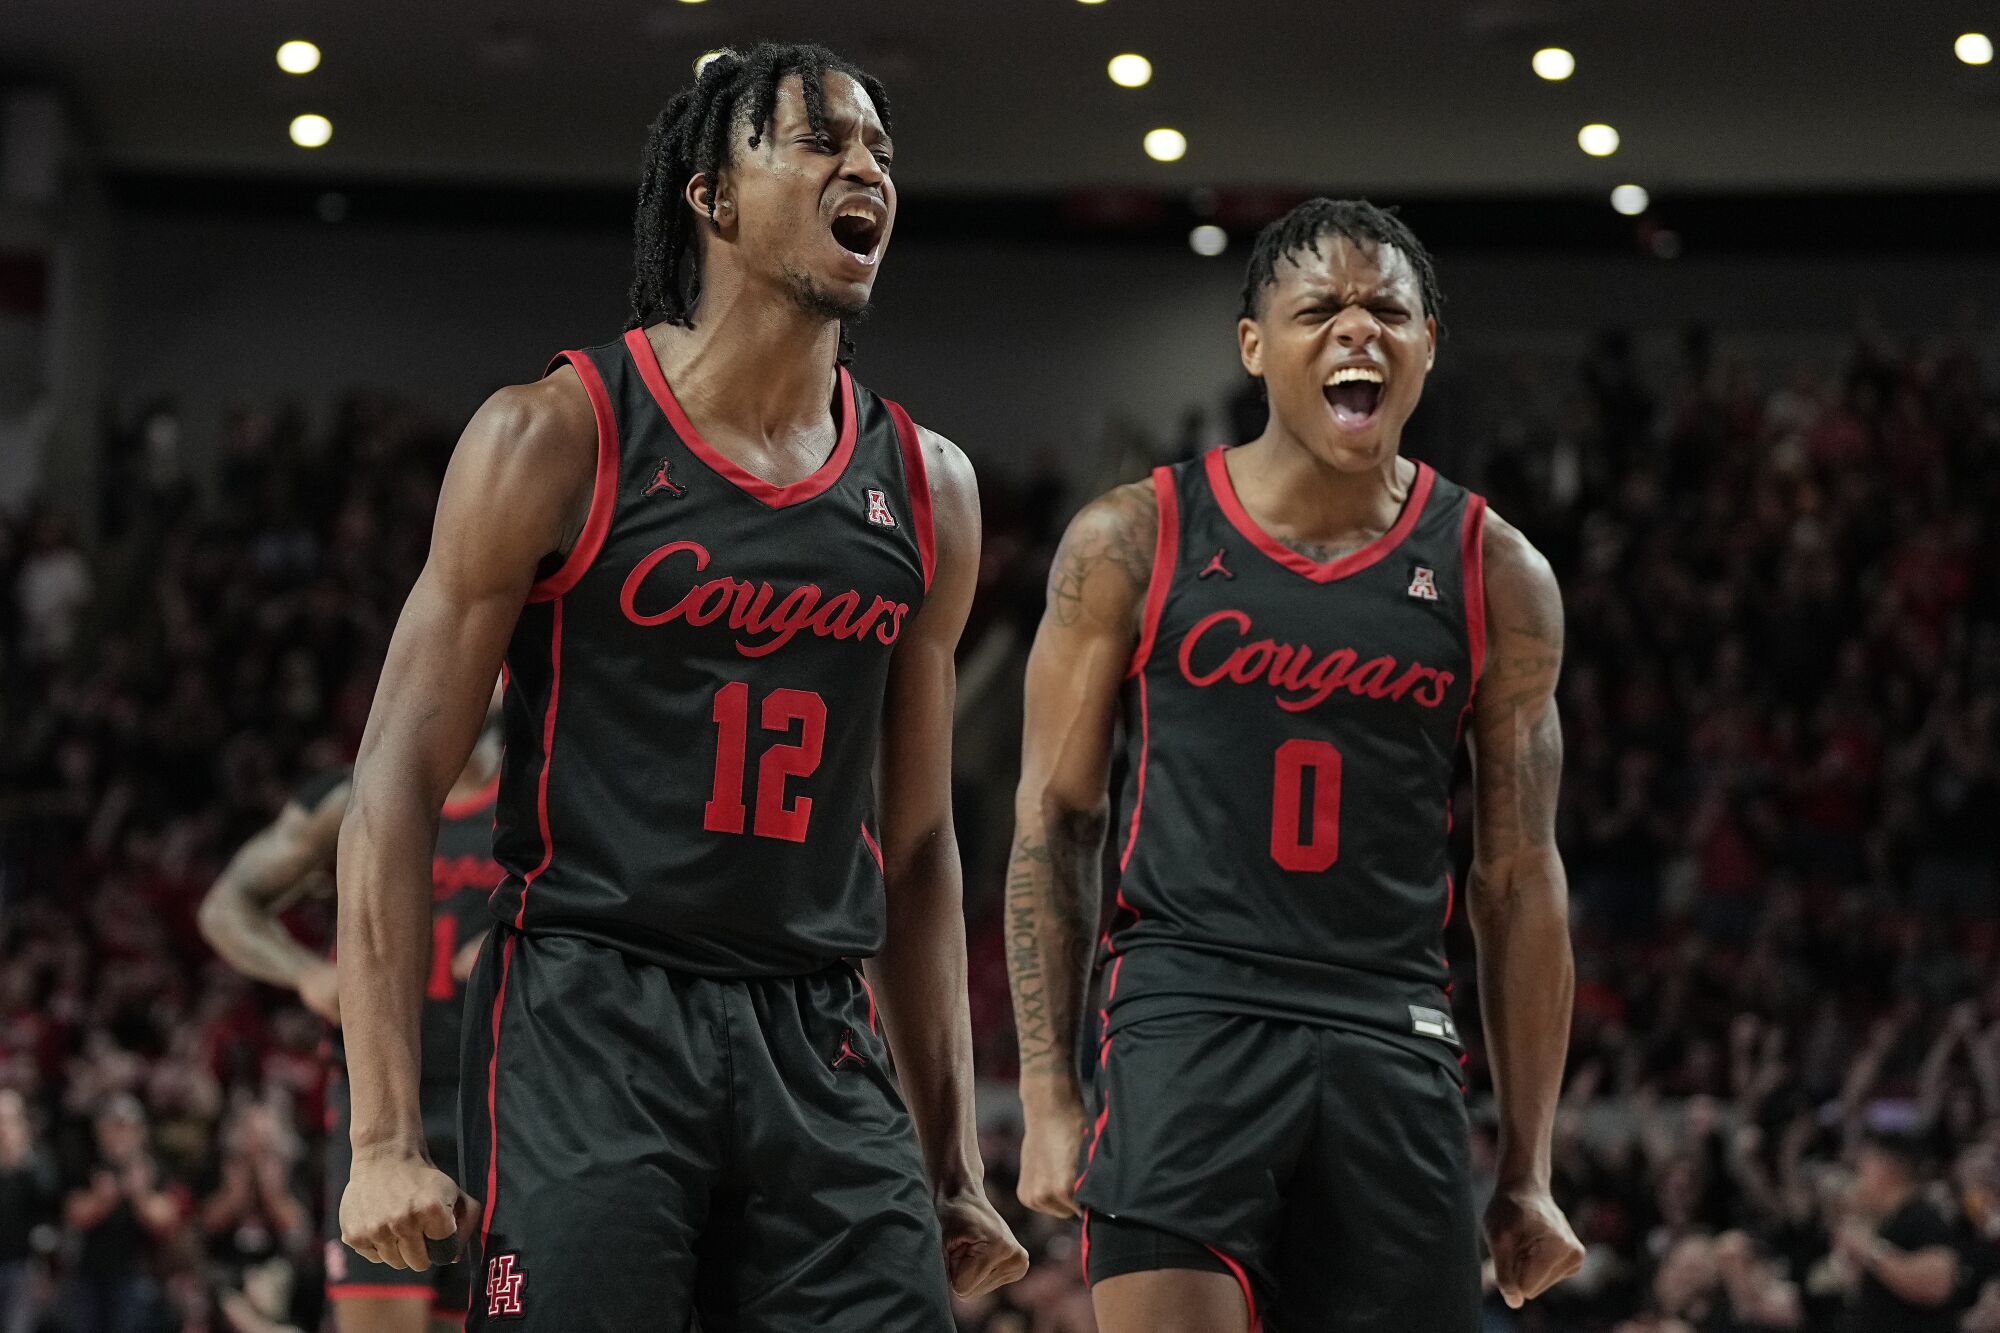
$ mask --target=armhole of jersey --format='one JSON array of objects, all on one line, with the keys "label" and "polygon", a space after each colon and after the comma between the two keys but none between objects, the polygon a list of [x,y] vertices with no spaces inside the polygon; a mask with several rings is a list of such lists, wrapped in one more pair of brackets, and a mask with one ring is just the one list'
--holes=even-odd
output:
[{"label": "armhole of jersey", "polygon": [[531,587],[528,600],[534,603],[560,597],[574,587],[599,554],[609,528],[615,507],[619,464],[619,454],[616,421],[601,374],[588,356],[578,350],[563,351],[550,366],[565,361],[573,366],[591,402],[598,435],[594,485],[586,521],[572,550],[557,570]]},{"label": "armhole of jersey", "polygon": [[935,567],[935,540],[932,497],[919,434],[912,419],[898,403],[884,399],[895,425],[903,456],[906,487],[908,491],[912,525],[919,549],[925,592],[930,591]]},{"label": "armhole of jersey", "polygon": [[1126,674],[1127,679],[1140,674],[1150,658],[1178,555],[1179,525],[1177,492],[1171,470],[1165,466],[1154,469],[1152,478],[1156,494],[1157,522],[1155,549],[1146,593],[1139,639]]},{"label": "armhole of jersey", "polygon": [[1486,611],[1483,572],[1483,532],[1487,506],[1483,496],[1468,495],[1462,522],[1461,541],[1461,574],[1470,660],[1471,684],[1467,703],[1476,695],[1483,672],[1486,652]]}]

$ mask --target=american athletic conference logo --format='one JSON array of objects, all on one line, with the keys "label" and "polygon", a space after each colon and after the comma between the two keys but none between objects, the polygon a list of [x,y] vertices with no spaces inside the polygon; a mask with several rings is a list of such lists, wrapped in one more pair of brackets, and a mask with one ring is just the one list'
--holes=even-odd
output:
[{"label": "american athletic conference logo", "polygon": [[518,1252],[510,1252],[492,1255],[488,1260],[486,1281],[487,1313],[488,1318],[517,1317],[523,1314],[522,1298],[527,1274],[524,1267],[520,1266]]},{"label": "american athletic conference logo", "polygon": [[881,527],[894,529],[897,525],[897,520],[889,507],[886,494],[883,490],[869,487],[866,491],[866,515],[868,523]]}]

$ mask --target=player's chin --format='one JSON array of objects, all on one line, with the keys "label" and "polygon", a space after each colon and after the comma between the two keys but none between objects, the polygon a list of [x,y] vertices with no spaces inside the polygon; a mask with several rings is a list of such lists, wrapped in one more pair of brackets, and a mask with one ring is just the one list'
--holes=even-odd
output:
[{"label": "player's chin", "polygon": [[1363,433],[1345,432],[1325,432],[1313,441],[1313,452],[1326,466],[1343,473],[1363,473],[1380,468],[1395,452],[1395,437],[1388,432],[1372,429]]}]

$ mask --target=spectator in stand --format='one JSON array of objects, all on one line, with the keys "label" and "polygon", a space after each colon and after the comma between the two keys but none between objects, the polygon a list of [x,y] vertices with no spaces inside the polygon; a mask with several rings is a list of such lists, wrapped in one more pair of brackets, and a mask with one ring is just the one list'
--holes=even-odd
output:
[{"label": "spectator in stand", "polygon": [[0,1090],[0,1333],[30,1333],[41,1306],[41,1256],[54,1219],[57,1190],[53,1166],[39,1150],[26,1103],[17,1090]]},{"label": "spectator in stand", "polygon": [[148,1147],[145,1114],[136,1098],[120,1093],[109,1100],[95,1117],[96,1160],[83,1184],[69,1193],[64,1208],[65,1223],[75,1246],[70,1298],[74,1333],[145,1333],[159,1316],[159,1290],[151,1275],[155,1248],[172,1236],[182,1222],[183,1204],[162,1182]]},{"label": "spectator in stand", "polygon": [[218,1183],[200,1207],[200,1220],[209,1258],[239,1275],[268,1262],[296,1262],[312,1245],[311,1215],[297,1174],[302,1151],[296,1137],[275,1108],[264,1101],[243,1104],[222,1132],[223,1150]]},{"label": "spectator in stand", "polygon": [[1958,1258],[1951,1226],[1921,1194],[1923,1145],[1906,1135],[1886,1132],[1871,1135],[1859,1151],[1852,1203],[1854,1214],[1835,1234],[1835,1254],[1850,1272],[1851,1289],[1844,1333],[1953,1333],[1959,1323],[1950,1307],[1957,1285]]}]

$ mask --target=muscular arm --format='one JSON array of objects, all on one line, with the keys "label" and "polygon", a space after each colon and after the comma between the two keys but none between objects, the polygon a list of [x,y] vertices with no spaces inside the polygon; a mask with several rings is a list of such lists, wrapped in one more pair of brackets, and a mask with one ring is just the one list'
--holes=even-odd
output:
[{"label": "muscular arm", "polygon": [[1065,535],[1050,573],[1047,603],[1027,670],[1023,767],[1016,799],[1016,828],[1006,888],[1006,943],[1020,1054],[1020,1087],[1029,1131],[1022,1200],[1045,1212],[1070,1213],[1074,1144],[1084,1119],[1075,1048],[1087,989],[1100,901],[1100,863],[1108,816],[1107,780],[1118,693],[1136,643],[1158,522],[1154,489],[1150,481],[1119,487],[1082,510]]},{"label": "muscular arm", "polygon": [[248,840],[232,858],[200,904],[198,923],[205,940],[237,971],[266,983],[302,992],[305,979],[331,966],[327,959],[302,946],[277,919],[282,911],[315,885],[315,875],[331,867],[351,787],[343,781],[311,808],[290,801],[275,821]]},{"label": "muscular arm", "polygon": [[882,749],[882,843],[889,925],[882,950],[866,964],[942,1220],[953,1286],[968,1295],[1014,1279],[1025,1269],[1027,1259],[986,1205],[974,1101],[974,1075],[967,981],[962,874],[951,810],[951,743],[957,644],[969,612],[977,577],[980,526],[978,496],[972,467],[958,447],[928,431],[920,431],[935,512],[936,562],[929,596],[895,648],[888,681]]},{"label": "muscular arm", "polygon": [[536,384],[501,390],[474,415],[455,451],[441,491],[430,552],[394,631],[363,738],[338,849],[341,995],[352,1093],[352,1138],[357,1168],[371,1155],[427,1162],[418,1095],[420,1014],[430,938],[429,860],[441,804],[477,739],[507,642],[544,556],[558,547],[591,490],[597,438],[588,400],[574,370],[565,367]]},{"label": "muscular arm", "polygon": [[1475,698],[1472,735],[1476,797],[1475,845],[1467,905],[1477,942],[1481,1006],[1500,1119],[1496,1210],[1488,1215],[1497,1263],[1517,1285],[1501,1284],[1513,1305],[1575,1270],[1557,1251],[1576,1244],[1550,1199],[1551,1136],[1567,1049],[1574,988],[1565,876],[1554,838],[1562,753],[1561,731],[1554,697],[1564,641],[1560,593],[1547,563],[1515,529],[1489,514],[1483,547],[1489,651]]},{"label": "muscular arm", "polygon": [[962,879],[950,801],[950,746],[957,641],[968,614],[978,563],[979,509],[972,467],[957,447],[927,431],[920,432],[933,492],[937,552],[934,579],[924,605],[897,645],[890,672],[883,716],[896,720],[883,734],[882,839],[889,922],[884,948],[867,966],[934,1189],[943,1192],[978,1184],[982,1177],[972,1105],[972,1052],[966,977]]}]

